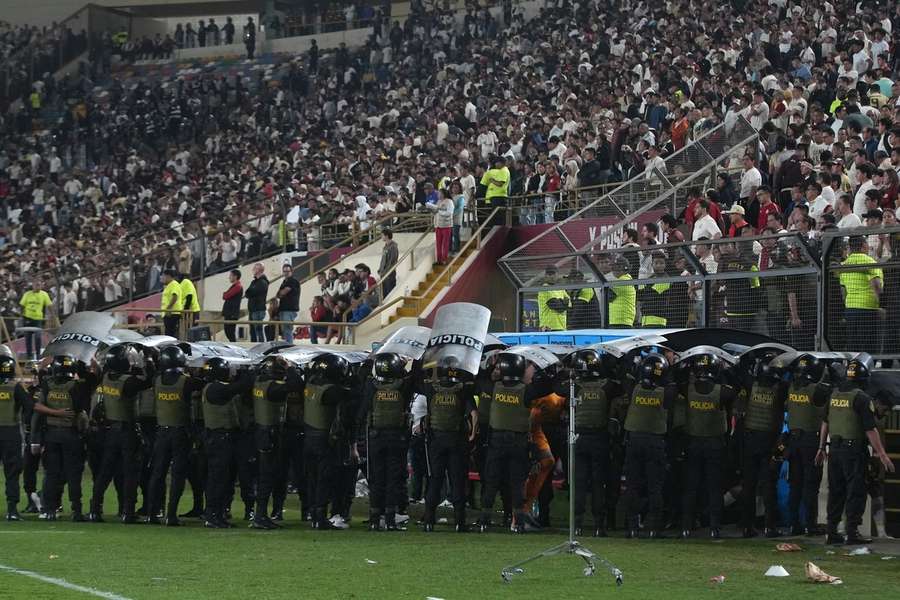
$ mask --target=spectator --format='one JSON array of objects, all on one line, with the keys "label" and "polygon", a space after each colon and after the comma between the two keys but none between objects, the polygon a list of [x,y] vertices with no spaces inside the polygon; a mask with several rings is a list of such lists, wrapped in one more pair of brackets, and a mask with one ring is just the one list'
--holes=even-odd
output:
[{"label": "spectator", "polygon": [[450,194],[447,190],[442,190],[440,200],[435,204],[426,204],[426,207],[434,213],[434,223],[436,248],[435,257],[435,265],[446,265],[449,259],[450,242],[452,233],[454,204]]},{"label": "spectator", "polygon": [[277,294],[279,300],[277,320],[286,322],[281,325],[282,331],[282,336],[286,342],[293,344],[293,322],[296,318],[299,312],[300,292],[300,286],[299,282],[293,275],[293,269],[288,263],[282,266],[283,280]]},{"label": "spectator", "polygon": [[363,291],[367,292],[374,289],[377,285],[377,281],[374,276],[372,276],[370,268],[365,263],[360,263],[354,266],[356,278],[363,284]]},{"label": "spectator", "polygon": [[19,303],[22,309],[23,326],[38,329],[42,331],[26,333],[26,354],[30,360],[36,360],[40,357],[44,323],[47,314],[52,307],[52,302],[49,295],[42,288],[42,282],[38,279],[33,279],[31,290],[24,293]]},{"label": "spectator", "polygon": [[451,245],[450,251],[453,254],[459,253],[461,247],[460,238],[460,234],[466,206],[466,196],[463,192],[460,182],[457,180],[451,184],[450,189],[453,200],[453,223]]},{"label": "spectator", "polygon": [[709,200],[703,199],[696,204],[695,213],[695,220],[692,233],[692,242],[702,238],[711,239],[717,239],[722,237],[722,232],[715,220],[709,215]]},{"label": "spectator", "polygon": [[[278,298],[271,298],[267,304],[267,321],[276,321],[280,320],[279,308],[280,302]],[[275,341],[278,336],[278,327],[274,324],[267,324],[264,328],[264,341]]]},{"label": "spectator", "polygon": [[250,321],[250,338],[252,342],[261,342],[266,341],[263,332],[263,326],[260,322],[266,320],[266,299],[268,292],[269,282],[265,274],[265,267],[260,262],[253,265],[253,279],[244,294],[247,299],[248,316]]},{"label": "spectator", "polygon": [[[222,316],[223,320],[228,321],[237,321],[240,317],[240,307],[243,294],[243,288],[240,281],[241,277],[241,272],[237,269],[232,269],[229,274],[230,287],[224,292],[222,297],[223,301]],[[236,323],[225,323],[224,329],[227,340],[231,342],[236,342]]]},{"label": "spectator", "polygon": [[382,239],[384,243],[381,260],[378,270],[378,274],[382,283],[381,298],[385,300],[396,285],[396,273],[392,270],[399,258],[399,249],[396,242],[393,239],[393,234],[390,229],[386,228],[382,231]]},{"label": "spectator", "polygon": [[738,204],[734,204],[726,213],[729,219],[728,238],[734,238],[746,235],[752,235],[752,229],[744,218],[745,214],[745,208]]},{"label": "spectator", "polygon": [[78,298],[73,286],[72,282],[66,282],[63,286],[64,291],[62,299],[62,308],[61,321],[63,322],[77,310],[78,306]]},{"label": "spectator", "polygon": [[[314,323],[330,321],[331,314],[325,304],[324,296],[318,295],[313,297],[313,301],[310,310],[310,320]],[[320,337],[326,336],[327,332],[327,327],[323,327],[312,325],[309,329],[309,335],[311,344],[317,344]]]},{"label": "spectator", "polygon": [[351,310],[350,322],[358,323],[365,319],[368,315],[372,313],[374,307],[377,302],[377,299],[371,295],[364,298],[359,298],[353,299],[350,306]]},{"label": "spectator", "polygon": [[180,337],[179,327],[184,304],[182,295],[183,291],[181,284],[177,281],[178,273],[173,269],[168,269],[163,273],[161,281],[164,286],[161,299],[161,311],[163,315],[163,322],[165,331],[165,335],[177,338]]},{"label": "spectator", "polygon": [[848,351],[877,353],[879,334],[877,327],[877,321],[884,278],[882,269],[870,265],[875,265],[876,261],[867,254],[867,244],[864,236],[851,236],[848,242],[848,256],[840,265],[850,269],[840,272],[839,276],[844,302],[844,315],[847,323]]},{"label": "spectator", "polygon": [[757,234],[761,234],[765,229],[767,225],[768,219],[770,213],[781,213],[779,207],[772,199],[772,192],[766,187],[762,187],[757,190],[758,209],[756,227]]},{"label": "spectator", "polygon": [[851,229],[863,226],[860,218],[853,212],[849,195],[843,194],[838,197],[837,204],[837,209],[835,218],[839,219],[836,226],[840,229]]},{"label": "spectator", "polygon": [[683,242],[685,238],[683,233],[678,227],[678,222],[674,216],[670,214],[665,214],[660,219],[662,230],[665,237],[663,239],[663,243],[668,244]]}]

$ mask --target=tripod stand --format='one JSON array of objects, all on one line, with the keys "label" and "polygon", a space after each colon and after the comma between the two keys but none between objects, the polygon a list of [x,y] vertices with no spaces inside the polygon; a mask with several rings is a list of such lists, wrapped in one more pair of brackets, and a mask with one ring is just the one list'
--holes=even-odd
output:
[{"label": "tripod stand", "polygon": [[581,557],[586,565],[583,570],[584,576],[591,576],[596,572],[596,562],[603,564],[615,578],[617,586],[623,584],[623,576],[622,571],[605,558],[596,554],[575,539],[574,477],[575,445],[577,437],[575,431],[575,406],[577,402],[575,395],[575,383],[574,376],[569,377],[569,394],[568,455],[569,511],[568,540],[512,565],[504,567],[501,571],[501,576],[504,582],[510,583],[513,576],[524,573],[523,566],[544,557],[548,557],[563,553]]}]

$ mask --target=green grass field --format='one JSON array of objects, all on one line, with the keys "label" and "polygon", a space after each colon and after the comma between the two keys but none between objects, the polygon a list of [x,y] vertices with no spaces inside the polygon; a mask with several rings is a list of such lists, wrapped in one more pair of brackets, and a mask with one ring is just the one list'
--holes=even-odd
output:
[{"label": "green grass field", "polygon": [[[900,597],[900,560],[882,560],[882,554],[846,558],[843,548],[830,555],[823,545],[800,540],[804,552],[787,554],[775,552],[773,542],[729,539],[720,542],[663,540],[583,539],[586,546],[613,561],[625,574],[625,585],[619,589],[604,569],[592,577],[582,576],[582,559],[571,556],[556,556],[535,562],[509,584],[501,582],[500,569],[566,539],[563,531],[517,536],[508,533],[454,534],[445,525],[433,534],[422,534],[415,525],[405,532],[368,532],[358,515],[350,531],[316,532],[298,521],[298,510],[286,511],[286,528],[272,532],[249,530],[243,526],[232,530],[206,530],[194,519],[186,527],[169,529],[144,525],[70,523],[66,515],[54,524],[32,518],[23,523],[0,523],[0,598],[60,599],[96,597],[10,571],[12,567],[92,589],[108,598],[187,600],[200,598],[227,599],[442,599],[567,598],[688,598],[706,596],[799,598]],[[841,587],[806,583],[803,567],[808,559],[845,581]],[[771,564],[783,564],[792,576],[788,578],[767,578],[762,575]],[[723,573],[727,579],[723,585],[708,583],[709,578]],[[115,510],[115,498],[107,496],[107,511]],[[364,514],[364,503],[355,502],[356,513]],[[560,494],[555,504],[565,504],[566,494]],[[412,510],[414,520],[420,513],[421,505]]]}]

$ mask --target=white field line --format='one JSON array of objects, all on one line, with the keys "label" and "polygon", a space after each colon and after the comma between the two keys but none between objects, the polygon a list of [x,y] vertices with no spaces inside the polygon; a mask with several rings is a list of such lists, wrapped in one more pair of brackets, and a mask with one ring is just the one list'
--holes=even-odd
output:
[{"label": "white field line", "polygon": [[6,572],[23,576],[71,590],[110,600],[130,600],[129,598],[117,594],[75,584],[69,582],[63,579],[42,575],[32,571],[19,569],[12,567],[0,564],[0,572]]}]

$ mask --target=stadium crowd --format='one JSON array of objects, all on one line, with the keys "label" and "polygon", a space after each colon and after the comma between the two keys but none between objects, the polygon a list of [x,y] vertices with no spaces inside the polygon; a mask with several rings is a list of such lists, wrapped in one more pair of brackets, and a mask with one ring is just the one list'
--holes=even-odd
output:
[{"label": "stadium crowd", "polygon": [[[287,236],[281,213],[294,212],[297,248],[317,249],[317,229],[325,223],[355,223],[386,212],[402,212],[437,202],[441,190],[457,179],[468,204],[535,192],[541,199],[535,221],[554,220],[563,193],[636,176],[721,122],[744,115],[761,134],[759,148],[748,159],[738,185],[723,177],[720,190],[705,195],[723,211],[740,204],[754,232],[765,230],[770,211],[776,213],[775,228],[790,227],[822,227],[833,213],[837,225],[852,223],[840,194],[851,194],[852,214],[861,219],[896,204],[900,146],[900,82],[897,78],[900,7],[891,3],[740,1],[710,7],[694,0],[617,2],[555,0],[528,22],[520,5],[505,1],[499,18],[474,2],[460,21],[447,11],[413,2],[413,15],[403,24],[376,15],[374,34],[363,49],[339,48],[328,56],[318,48],[249,77],[218,72],[125,82],[90,65],[56,82],[49,74],[2,113],[0,163],[2,285],[12,293],[34,276],[49,278],[54,298],[58,280],[69,281],[86,307],[91,296],[108,304],[121,298],[115,287],[152,290],[154,266],[186,268],[196,277],[199,254],[213,252],[204,264],[232,264]],[[12,50],[41,36],[4,35]],[[774,208],[760,207],[763,187],[768,185]],[[675,216],[675,225],[693,226],[693,214]],[[223,257],[222,247],[236,244],[238,250]],[[202,231],[208,243],[193,241]]]}]

